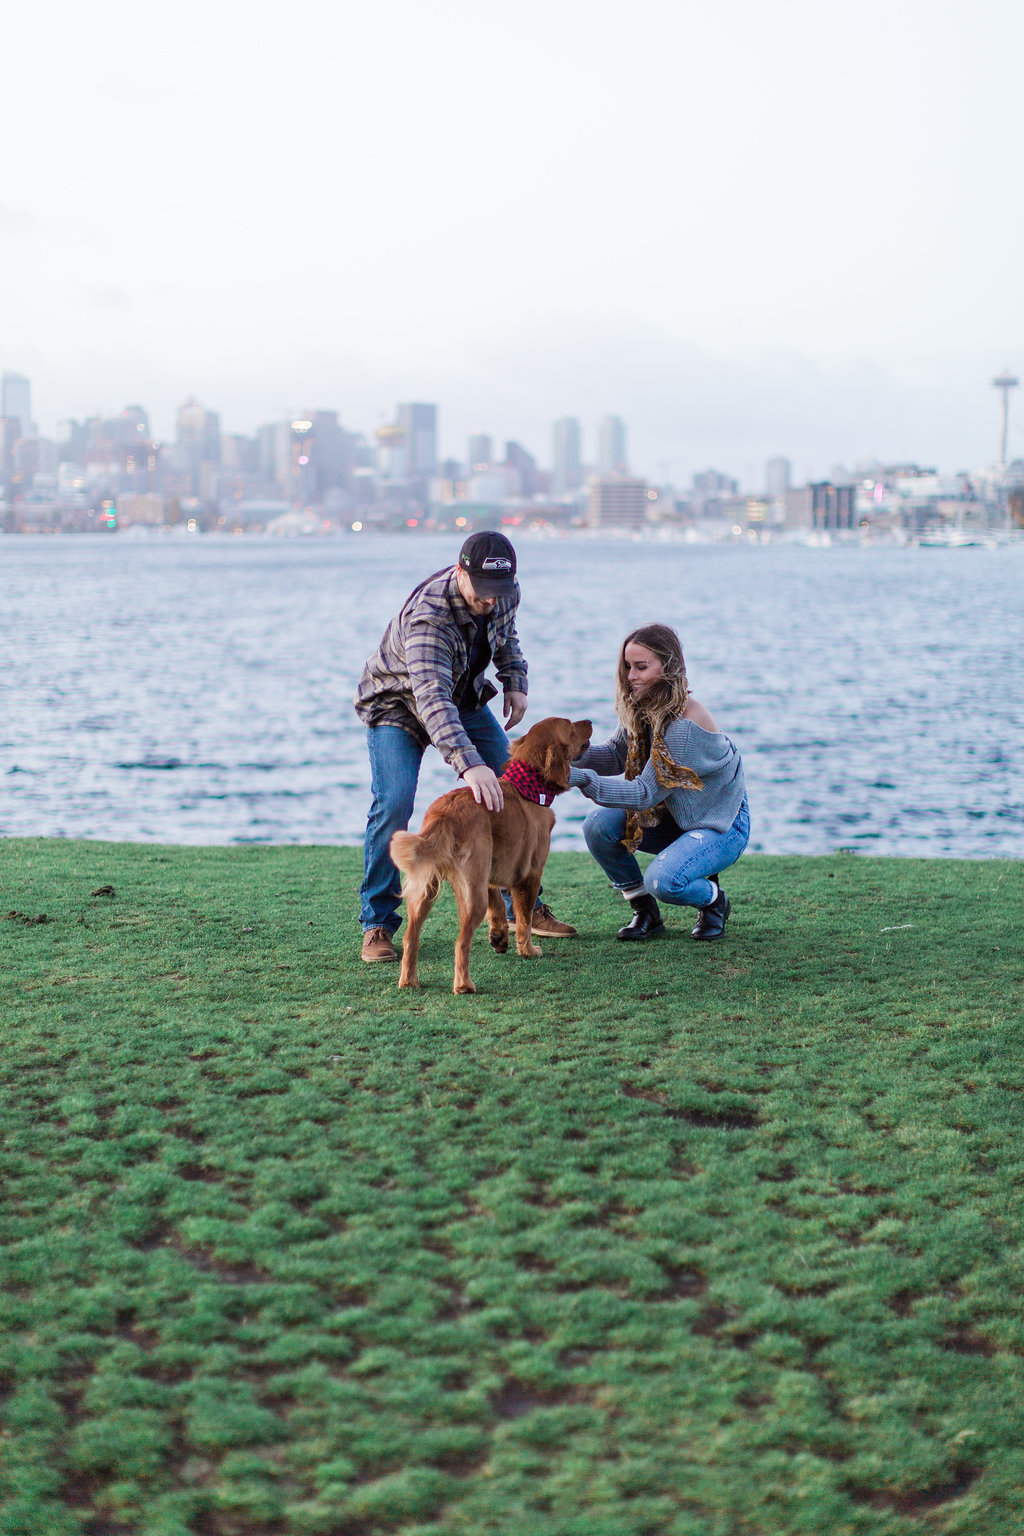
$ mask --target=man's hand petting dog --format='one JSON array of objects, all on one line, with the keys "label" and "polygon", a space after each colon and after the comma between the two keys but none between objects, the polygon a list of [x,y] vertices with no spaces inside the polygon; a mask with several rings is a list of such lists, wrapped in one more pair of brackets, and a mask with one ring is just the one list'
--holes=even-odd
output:
[{"label": "man's hand petting dog", "polygon": [[504,802],[503,793],[499,780],[491,768],[482,764],[466,769],[461,777],[471,790],[476,803],[483,805],[488,811],[497,812],[502,810]]}]

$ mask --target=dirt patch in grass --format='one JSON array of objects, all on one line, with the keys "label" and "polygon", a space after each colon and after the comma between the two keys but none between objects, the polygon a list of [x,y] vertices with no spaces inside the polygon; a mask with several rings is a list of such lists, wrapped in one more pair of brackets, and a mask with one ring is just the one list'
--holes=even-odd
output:
[{"label": "dirt patch in grass", "polygon": [[953,1468],[949,1478],[926,1487],[898,1490],[856,1484],[848,1485],[847,1490],[855,1502],[880,1510],[890,1510],[903,1516],[915,1516],[937,1508],[964,1495],[981,1475],[982,1468],[977,1465],[964,1464]]}]

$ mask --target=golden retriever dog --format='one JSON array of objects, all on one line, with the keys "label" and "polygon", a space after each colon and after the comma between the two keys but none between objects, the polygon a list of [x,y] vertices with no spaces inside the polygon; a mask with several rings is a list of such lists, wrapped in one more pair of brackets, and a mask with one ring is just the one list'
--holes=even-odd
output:
[{"label": "golden retriever dog", "polygon": [[525,735],[511,743],[510,760],[502,776],[503,809],[492,813],[476,802],[468,788],[453,790],[434,801],[426,811],[420,833],[396,832],[390,841],[390,856],[406,877],[407,928],[403,946],[399,987],[418,987],[417,961],[423,923],[445,880],[451,885],[457,904],[459,931],[455,946],[454,993],[475,993],[469,970],[470,943],[485,914],[489,914],[490,943],[501,954],[508,948],[508,920],[501,888],[511,892],[518,955],[535,959],[542,953],[531,939],[531,922],[556,816],[549,806],[555,795],[567,790],[571,762],[584,751],[592,736],[592,723],[551,717],[538,722]]}]

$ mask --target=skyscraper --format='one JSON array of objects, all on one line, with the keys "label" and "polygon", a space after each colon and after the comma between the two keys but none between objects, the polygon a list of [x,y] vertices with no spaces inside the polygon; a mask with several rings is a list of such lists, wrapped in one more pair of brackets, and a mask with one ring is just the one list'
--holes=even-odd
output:
[{"label": "skyscraper", "polygon": [[555,422],[553,430],[553,464],[552,493],[557,496],[568,494],[579,487],[582,478],[581,465],[581,434],[579,421],[575,418],[563,418]]},{"label": "skyscraper", "polygon": [[194,397],[189,397],[180,406],[177,415],[177,443],[182,446],[194,446],[199,449],[201,460],[208,462],[218,462],[220,454],[220,420],[217,413],[210,411]]},{"label": "skyscraper", "polygon": [[306,454],[310,458],[313,491],[319,496],[332,489],[339,488],[350,489],[351,453],[349,435],[340,424],[336,411],[320,410],[306,410],[303,417],[312,423],[312,430],[307,439]]},{"label": "skyscraper", "polygon": [[493,459],[493,447],[491,435],[485,434],[474,434],[469,437],[468,446],[470,474],[490,468]]},{"label": "skyscraper", "polygon": [[17,417],[0,416],[0,484],[14,471],[16,445],[21,439],[20,424]]},{"label": "skyscraper", "polygon": [[208,410],[195,397],[189,397],[180,406],[177,415],[176,442],[183,465],[187,462],[187,472],[190,477],[192,495],[202,495],[203,465],[219,465],[221,449],[220,419],[218,414]]},{"label": "skyscraper", "polygon": [[24,438],[32,435],[31,405],[31,386],[28,378],[13,372],[5,371],[0,382],[0,416],[18,421],[20,437]]},{"label": "skyscraper", "polygon": [[397,411],[397,423],[406,434],[406,473],[410,479],[429,477],[435,473],[437,465],[437,408],[436,404],[416,403],[399,403]]},{"label": "skyscraper", "polygon": [[598,430],[598,472],[603,476],[626,473],[628,468],[626,448],[626,428],[624,422],[616,416],[608,416],[601,423]]},{"label": "skyscraper", "polygon": [[765,491],[770,496],[783,495],[791,486],[791,463],[786,457],[776,457],[767,461],[765,468]]},{"label": "skyscraper", "polygon": [[520,495],[533,496],[537,488],[537,465],[534,457],[518,443],[514,441],[506,441],[505,465],[512,470],[517,478]]}]

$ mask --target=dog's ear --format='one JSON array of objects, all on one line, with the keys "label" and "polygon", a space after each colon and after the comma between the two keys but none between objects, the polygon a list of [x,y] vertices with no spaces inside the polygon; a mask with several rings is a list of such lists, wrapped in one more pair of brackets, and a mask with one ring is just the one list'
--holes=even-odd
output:
[{"label": "dog's ear", "polygon": [[571,752],[567,742],[556,740],[548,745],[545,751],[542,772],[545,779],[563,789],[568,789]]}]

